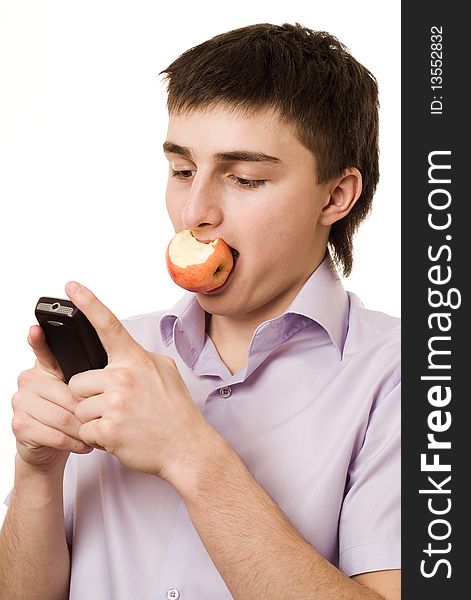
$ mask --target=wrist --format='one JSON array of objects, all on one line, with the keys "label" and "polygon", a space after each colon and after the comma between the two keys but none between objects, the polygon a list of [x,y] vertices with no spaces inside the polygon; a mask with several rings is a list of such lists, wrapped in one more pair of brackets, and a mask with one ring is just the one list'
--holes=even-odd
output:
[{"label": "wrist", "polygon": [[49,469],[39,469],[35,466],[28,463],[17,453],[15,459],[14,494],[25,496],[30,496],[36,502],[40,502],[42,498],[47,502],[52,499],[56,499],[59,495],[62,499],[62,490],[64,469],[65,465],[57,465]]},{"label": "wrist", "polygon": [[173,477],[167,478],[186,502],[197,501],[200,497],[205,495],[207,490],[216,482],[220,480],[223,474],[227,472],[233,462],[240,459],[230,445],[206,422],[198,436],[198,442],[195,450],[187,454],[184,460],[180,463],[179,468],[175,469]]}]

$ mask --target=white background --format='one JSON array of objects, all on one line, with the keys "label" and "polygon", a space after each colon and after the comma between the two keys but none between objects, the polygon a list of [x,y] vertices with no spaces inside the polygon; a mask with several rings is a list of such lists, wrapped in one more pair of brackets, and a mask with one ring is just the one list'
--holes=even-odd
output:
[{"label": "white background", "polygon": [[33,364],[33,356],[25,340],[29,326],[34,323],[34,305],[40,295],[64,296],[63,285],[70,279],[77,279],[92,289],[120,318],[171,306],[183,293],[167,276],[163,255],[173,232],[164,204],[167,165],[160,150],[166,134],[165,88],[157,74],[185,50],[223,31],[258,22],[298,22],[312,29],[329,31],[341,40],[378,79],[381,105],[381,177],[371,218],[361,227],[356,239],[354,272],[345,282],[346,288],[357,293],[368,307],[400,316],[400,2],[379,3],[375,0],[322,2],[241,0],[227,3],[206,0],[170,2],[143,0],[0,0],[0,255],[1,259],[0,454],[0,504],[12,485],[15,443],[10,427],[12,413],[10,401],[20,372]]}]

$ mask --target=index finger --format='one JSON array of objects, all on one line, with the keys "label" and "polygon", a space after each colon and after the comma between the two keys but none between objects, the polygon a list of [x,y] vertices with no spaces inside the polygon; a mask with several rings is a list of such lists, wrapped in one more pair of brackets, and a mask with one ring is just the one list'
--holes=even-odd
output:
[{"label": "index finger", "polygon": [[83,312],[95,329],[110,360],[126,357],[135,352],[142,352],[142,348],[137,343],[131,336],[113,313],[86,287],[76,282],[71,281],[66,284],[65,291],[77,308]]}]

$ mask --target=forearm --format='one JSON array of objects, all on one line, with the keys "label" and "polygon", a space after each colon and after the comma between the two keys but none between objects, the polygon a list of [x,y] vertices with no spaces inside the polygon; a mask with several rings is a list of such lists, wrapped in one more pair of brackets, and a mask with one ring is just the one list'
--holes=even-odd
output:
[{"label": "forearm", "polygon": [[180,490],[192,521],[204,545],[234,598],[238,600],[253,598],[280,600],[291,597],[313,600],[318,599],[380,600],[380,595],[345,576],[322,556],[300,535],[261,487],[257,483],[237,455],[227,445],[216,442],[216,447],[207,459],[203,470],[198,470],[198,476],[187,478]]},{"label": "forearm", "polygon": [[17,456],[14,488],[9,507],[0,536],[0,598],[60,600],[68,598],[70,563],[64,528],[62,485],[62,471],[47,475],[33,471]]}]

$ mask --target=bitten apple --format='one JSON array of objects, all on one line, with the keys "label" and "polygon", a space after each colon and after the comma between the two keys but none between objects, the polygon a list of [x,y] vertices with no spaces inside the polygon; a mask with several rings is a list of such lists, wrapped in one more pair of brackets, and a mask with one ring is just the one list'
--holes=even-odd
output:
[{"label": "bitten apple", "polygon": [[210,291],[222,286],[228,277],[233,267],[234,261],[231,249],[221,237],[207,243],[198,241],[192,234],[190,230],[184,230],[177,233],[170,242],[167,248],[166,257],[167,268],[171,277],[176,284],[189,291],[201,293]]}]

